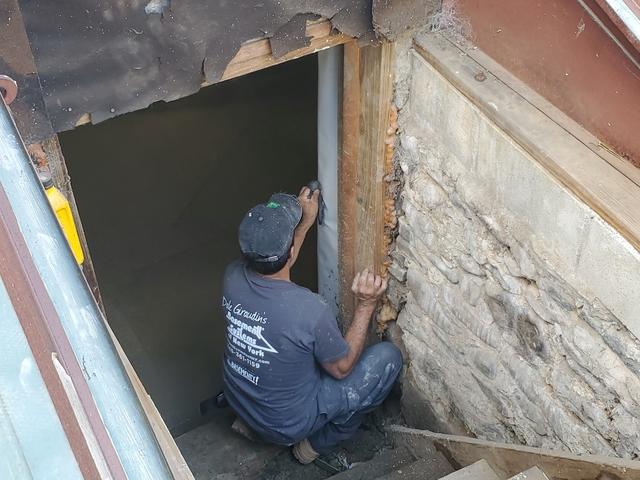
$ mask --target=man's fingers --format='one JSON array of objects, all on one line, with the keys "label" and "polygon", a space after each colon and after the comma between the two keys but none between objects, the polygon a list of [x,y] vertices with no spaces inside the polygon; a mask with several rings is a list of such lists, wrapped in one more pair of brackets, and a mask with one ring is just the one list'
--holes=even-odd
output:
[{"label": "man's fingers", "polygon": [[357,296],[360,301],[365,302],[369,305],[375,305],[381,296],[387,289],[387,280],[380,275],[376,275],[373,269],[365,268],[364,270],[356,275],[353,282],[352,290]]},{"label": "man's fingers", "polygon": [[[365,269],[362,272],[358,273],[357,278],[357,283],[356,288],[358,292],[358,293],[362,293],[365,291],[368,271],[369,270]],[[356,283],[355,279],[353,283]]]},{"label": "man's fingers", "polygon": [[319,188],[318,190],[313,191],[312,199],[317,202],[319,198],[320,192]]},{"label": "man's fingers", "polygon": [[369,273],[367,269],[366,269],[361,272],[359,282],[359,289],[363,291],[366,289],[368,275]]},{"label": "man's fingers", "polygon": [[386,290],[388,285],[387,279],[382,279],[382,283],[380,287],[377,289],[376,294],[378,296],[382,295]]},{"label": "man's fingers", "polygon": [[360,276],[361,275],[358,271],[354,277],[354,278],[351,289],[353,293],[357,293]]},{"label": "man's fingers", "polygon": [[366,268],[361,272],[357,273],[354,278],[352,285],[352,292],[369,296],[369,295],[378,297],[387,289],[387,280],[381,276],[376,274],[368,268]]},{"label": "man's fingers", "polygon": [[375,279],[375,275],[373,272],[369,271],[368,270],[367,279],[367,286],[372,287],[374,283]]},{"label": "man's fingers", "polygon": [[361,282],[366,282],[366,280],[368,273],[368,269],[366,268],[360,272],[360,276]]},{"label": "man's fingers", "polygon": [[307,186],[303,186],[300,191],[299,196],[300,197],[306,198],[307,197],[309,193],[309,189]]}]

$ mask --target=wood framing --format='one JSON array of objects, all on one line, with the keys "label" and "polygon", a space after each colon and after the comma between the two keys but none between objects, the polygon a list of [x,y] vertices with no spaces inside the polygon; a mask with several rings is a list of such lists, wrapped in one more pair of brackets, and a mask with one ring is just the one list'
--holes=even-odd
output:
[{"label": "wood framing", "polygon": [[342,140],[342,149],[339,164],[339,262],[340,274],[339,279],[341,314],[342,320],[345,325],[351,321],[355,304],[350,288],[354,273],[369,267],[378,273],[384,273],[383,265],[386,254],[386,244],[384,240],[384,207],[385,193],[384,170],[387,133],[393,93],[393,47],[391,43],[359,48],[354,41],[344,45],[344,66]]},{"label": "wood framing", "polygon": [[[327,20],[309,22],[306,29],[306,35],[311,39],[308,46],[294,50],[277,59],[273,57],[269,39],[257,39],[245,43],[228,65],[220,80],[223,81],[243,75],[311,54],[316,53],[321,50],[352,41],[351,37],[332,30],[331,22]],[[203,86],[212,84],[204,82]]]},{"label": "wood framing", "polygon": [[532,467],[536,466],[543,470],[551,479],[562,480],[640,480],[640,462],[626,459],[593,455],[576,455],[566,452],[486,441],[474,438],[436,433],[425,430],[419,430],[393,425],[390,430],[396,444],[406,445],[418,458],[433,450],[433,446],[445,456],[455,467],[460,468],[470,465],[484,458],[502,478],[508,478]]},{"label": "wood framing", "polygon": [[[352,318],[354,303],[350,288],[354,273],[368,267],[379,273],[383,272],[387,245],[384,240],[385,218],[385,157],[393,92],[393,45],[388,43],[360,48],[352,38],[333,31],[328,20],[308,24],[307,34],[311,39],[309,46],[291,52],[277,59],[272,57],[269,39],[254,40],[245,44],[229,64],[220,81],[237,77],[344,43],[343,113],[341,125],[342,139],[341,157],[339,163],[339,248],[341,317],[347,325]],[[172,472],[174,478],[187,480],[193,478],[187,465],[156,408],[118,341],[107,324],[113,342]],[[57,139],[53,139],[51,144],[43,145],[48,163],[57,182],[77,213],[67,172]],[[97,293],[96,299],[101,302],[92,266],[87,277],[93,291]],[[87,114],[79,124],[86,123],[91,119]],[[77,218],[77,224],[82,235],[81,221]]]}]

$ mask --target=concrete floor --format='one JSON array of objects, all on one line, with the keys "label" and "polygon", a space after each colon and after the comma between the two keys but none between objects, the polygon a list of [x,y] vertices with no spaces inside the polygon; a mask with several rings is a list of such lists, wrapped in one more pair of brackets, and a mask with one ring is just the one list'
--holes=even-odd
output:
[{"label": "concrete floor", "polygon": [[[316,147],[317,57],[311,56],[206,88],[196,95],[171,103],[157,103],[147,109],[62,134],[61,141],[98,278],[109,322],[172,433],[177,436],[209,420],[200,416],[199,403],[221,390],[221,357],[225,324],[219,310],[221,274],[226,264],[238,256],[236,229],[245,211],[275,191],[295,191],[316,176]],[[296,268],[294,281],[315,289],[317,273],[314,237],[308,239]]]},{"label": "concrete floor", "polygon": [[176,439],[176,442],[196,479],[236,478],[257,478],[271,458],[279,454],[282,449],[274,445],[260,444],[254,443],[231,431],[231,425],[235,417],[229,409],[217,414],[213,421],[200,426]]},{"label": "concrete floor", "polygon": [[[322,480],[330,477],[334,474],[316,464],[302,465],[295,460],[289,447],[283,447],[250,441],[230,430],[235,417],[230,409],[215,411],[210,422],[200,426],[176,438],[176,442],[189,466],[196,480],[300,480]],[[340,452],[349,463],[355,466],[364,464],[381,454],[393,454],[389,459],[389,465],[394,464],[393,457],[397,455],[392,451],[390,443],[383,431],[384,423],[388,420],[380,410],[376,415],[370,416],[353,438],[343,444]],[[353,480],[365,478],[373,478],[370,473],[364,476],[355,473]]]}]

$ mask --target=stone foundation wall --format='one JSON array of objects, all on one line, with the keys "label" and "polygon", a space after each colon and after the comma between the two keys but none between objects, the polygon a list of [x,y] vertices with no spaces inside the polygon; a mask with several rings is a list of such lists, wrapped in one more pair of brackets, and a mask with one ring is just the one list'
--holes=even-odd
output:
[{"label": "stone foundation wall", "polygon": [[[407,370],[403,382],[403,407],[408,420],[413,426],[507,442],[634,458],[640,453],[640,343],[625,325],[639,319],[640,255],[592,210],[550,176],[546,170],[415,51],[399,48],[397,103],[400,110],[400,131],[397,158],[402,170],[404,185],[398,203],[401,217],[390,270],[394,278],[389,296],[401,310],[397,321],[406,353]],[[618,287],[624,290],[616,293],[616,278],[623,278]]]}]

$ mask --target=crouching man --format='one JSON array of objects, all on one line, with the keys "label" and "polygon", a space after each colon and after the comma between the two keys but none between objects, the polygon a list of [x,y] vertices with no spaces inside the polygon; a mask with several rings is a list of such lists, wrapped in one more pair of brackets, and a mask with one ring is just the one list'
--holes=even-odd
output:
[{"label": "crouching man", "polygon": [[294,456],[303,464],[309,463],[355,433],[367,413],[382,403],[390,391],[402,367],[401,353],[392,343],[383,342],[364,349],[368,328],[378,300],[387,288],[386,280],[367,270],[356,275],[352,286],[357,302],[354,318],[343,338],[331,309],[320,296],[290,281],[290,271],[295,263],[306,235],[315,222],[318,211],[318,194],[304,187],[298,197],[285,194],[274,194],[267,203],[255,206],[245,216],[239,228],[239,242],[244,259],[228,266],[225,273],[222,304],[227,325],[224,371],[225,395],[234,411],[264,440],[281,445],[293,445]]}]

